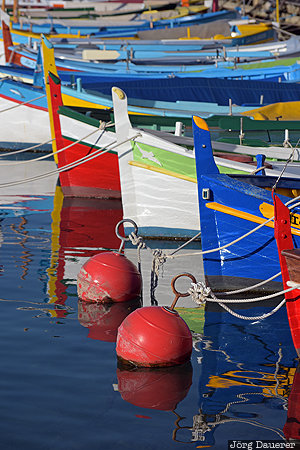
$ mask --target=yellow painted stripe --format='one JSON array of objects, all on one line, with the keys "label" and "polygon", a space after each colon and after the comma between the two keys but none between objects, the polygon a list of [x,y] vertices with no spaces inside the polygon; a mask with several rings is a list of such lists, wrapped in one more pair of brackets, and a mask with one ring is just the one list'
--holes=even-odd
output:
[{"label": "yellow painted stripe", "polygon": [[[20,30],[16,30],[11,27],[10,28],[12,35],[12,39],[14,39],[14,35],[17,36],[22,36],[28,38],[28,37],[33,38],[40,40],[41,36],[41,34],[39,33],[35,33],[30,31]],[[80,38],[84,39],[88,36],[82,35],[81,37],[80,31],[76,34],[68,33],[52,34],[54,33],[45,34],[47,33],[43,34],[49,39],[54,38],[61,38],[59,39],[65,38],[69,39],[82,37]],[[17,44],[20,41],[16,41]]]},{"label": "yellow painted stripe", "polygon": [[58,253],[60,246],[59,242],[61,213],[63,202],[63,196],[62,191],[60,186],[56,186],[55,194],[54,199],[54,206],[53,211],[51,215],[52,219],[51,230],[51,259],[49,268],[47,269],[48,279],[49,277],[47,293],[49,297],[49,303],[55,303],[58,299],[56,293],[57,269],[59,255]]},{"label": "yellow painted stripe", "polygon": [[[85,100],[77,97],[62,93],[62,97],[64,106],[68,106],[83,107],[97,109],[106,109],[108,110],[112,108],[108,106],[107,106],[97,103]],[[134,112],[130,110],[130,106],[128,106],[128,113],[131,115],[137,115],[152,116],[151,112],[147,113],[144,113]]]},{"label": "yellow painted stripe", "polygon": [[[274,214],[274,206],[270,204],[264,203],[262,203],[259,208],[261,210],[260,211],[264,217],[269,218],[273,216]],[[296,229],[300,229],[300,215],[291,213],[290,217],[292,226]]]},{"label": "yellow painted stripe", "polygon": [[48,111],[50,124],[50,128],[52,141],[52,150],[54,155],[54,159],[57,165],[58,163],[58,159],[56,154],[57,146],[55,136],[55,129],[52,114],[52,106],[50,89],[49,82],[49,71],[51,71],[54,75],[58,77],[55,61],[54,52],[54,48],[48,48],[43,39],[42,39],[41,43],[42,47],[42,56],[44,76],[46,94],[47,98]]},{"label": "yellow painted stripe", "polygon": [[177,172],[170,171],[159,167],[155,167],[147,164],[134,161],[129,161],[130,165],[146,169],[152,171],[160,173],[187,181],[195,183],[197,183],[197,182],[196,178],[194,178],[176,173]]},{"label": "yellow painted stripe", "polygon": [[111,109],[110,107],[102,105],[98,103],[87,101],[80,98],[79,98],[62,93],[62,95],[63,105],[67,106],[86,107],[96,109]]},{"label": "yellow painted stripe", "polygon": [[[263,217],[261,217],[232,208],[215,202],[211,202],[206,204],[207,208],[240,218],[252,222],[259,224],[260,224],[264,223],[266,219]],[[291,230],[292,234],[300,236],[300,230],[296,230],[295,228],[291,228]],[[274,228],[274,222],[269,222],[264,225],[271,228]]]}]

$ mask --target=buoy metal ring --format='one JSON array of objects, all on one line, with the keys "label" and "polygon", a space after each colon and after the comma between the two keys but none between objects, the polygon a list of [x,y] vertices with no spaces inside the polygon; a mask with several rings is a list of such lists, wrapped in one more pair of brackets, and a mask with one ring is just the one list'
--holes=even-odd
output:
[{"label": "buoy metal ring", "polygon": [[183,293],[178,291],[175,286],[176,281],[180,278],[184,276],[189,277],[192,281],[193,283],[197,283],[196,279],[192,274],[188,273],[182,273],[184,274],[180,274],[174,277],[171,282],[171,286],[174,294],[175,294],[175,298],[170,308],[170,310],[173,310],[174,309],[177,302],[180,297],[187,297],[191,294],[188,292]]},{"label": "buoy metal ring", "polygon": [[138,233],[138,227],[136,223],[131,219],[122,219],[122,220],[118,222],[115,228],[115,232],[117,237],[121,240],[120,249],[119,247],[119,251],[120,253],[126,241],[129,241],[130,239],[129,237],[121,236],[119,232],[119,228],[122,224],[127,222],[133,225],[134,229],[134,232],[137,237]]}]

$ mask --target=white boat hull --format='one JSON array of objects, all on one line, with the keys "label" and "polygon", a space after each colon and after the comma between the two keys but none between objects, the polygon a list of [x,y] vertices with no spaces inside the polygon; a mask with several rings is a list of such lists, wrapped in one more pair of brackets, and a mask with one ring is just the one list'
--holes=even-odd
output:
[{"label": "white boat hull", "polygon": [[1,122],[0,143],[0,147],[12,149],[19,148],[24,148],[43,143],[45,144],[39,148],[43,150],[51,150],[51,136],[48,112],[47,110],[32,107],[25,105],[18,106],[20,103],[1,97],[0,95],[0,116]]}]

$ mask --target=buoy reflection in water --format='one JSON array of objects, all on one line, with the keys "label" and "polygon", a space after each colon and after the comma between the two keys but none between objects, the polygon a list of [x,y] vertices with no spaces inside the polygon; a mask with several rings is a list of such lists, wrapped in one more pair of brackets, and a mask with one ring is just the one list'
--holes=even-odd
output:
[{"label": "buoy reflection in water", "polygon": [[89,338],[103,341],[116,342],[118,329],[123,320],[134,310],[141,307],[141,300],[138,298],[130,301],[119,303],[111,303],[89,302],[78,300],[78,322],[89,330],[88,335]]},{"label": "buoy reflection in water", "polygon": [[146,408],[167,411],[173,411],[176,407],[187,395],[192,384],[193,368],[191,363],[188,362],[183,365],[165,368],[131,368],[123,366],[119,363],[117,368],[118,388],[121,395],[122,399],[136,406]]}]

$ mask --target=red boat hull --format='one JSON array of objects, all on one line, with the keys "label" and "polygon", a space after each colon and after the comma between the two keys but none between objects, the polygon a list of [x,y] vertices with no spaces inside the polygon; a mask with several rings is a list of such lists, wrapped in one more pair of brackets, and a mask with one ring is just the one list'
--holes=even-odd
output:
[{"label": "red boat hull", "polygon": [[[67,168],[68,164],[79,162],[76,166],[60,172],[59,178],[63,194],[67,197],[121,198],[120,174],[119,173],[118,156],[116,152],[108,152],[93,158],[92,154],[98,150],[95,146],[84,144],[79,142],[75,144],[68,138],[62,136],[60,118],[58,112],[59,108],[62,104],[61,89],[60,80],[50,73],[49,76],[49,81],[51,108],[49,108],[51,127],[54,131],[55,136],[56,150],[66,149],[55,155],[57,164],[59,169]],[[92,157],[80,164],[79,160],[85,157]],[[74,144],[67,148],[70,144]]]},{"label": "red boat hull", "polygon": [[[60,182],[63,193],[66,197],[81,197],[104,198],[121,198],[120,176],[119,172],[118,157],[116,153],[110,152],[65,171],[60,173]],[[65,151],[58,154],[58,169],[62,168],[96,151],[83,144],[78,143]],[[66,138],[62,138],[62,142],[63,148],[73,143]]]}]

